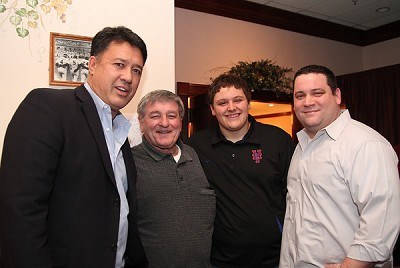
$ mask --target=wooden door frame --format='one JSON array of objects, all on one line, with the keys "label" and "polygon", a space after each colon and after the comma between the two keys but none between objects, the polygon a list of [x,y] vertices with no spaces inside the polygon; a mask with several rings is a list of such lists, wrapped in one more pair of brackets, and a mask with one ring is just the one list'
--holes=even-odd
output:
[{"label": "wooden door frame", "polygon": [[209,89],[209,85],[199,84],[184,82],[177,82],[177,91],[176,89],[177,94],[182,100],[184,104],[185,111],[185,115],[183,119],[182,125],[181,138],[184,142],[187,140],[188,136],[188,125],[190,121],[190,118],[188,106],[188,99],[191,97],[203,94],[207,94]]}]

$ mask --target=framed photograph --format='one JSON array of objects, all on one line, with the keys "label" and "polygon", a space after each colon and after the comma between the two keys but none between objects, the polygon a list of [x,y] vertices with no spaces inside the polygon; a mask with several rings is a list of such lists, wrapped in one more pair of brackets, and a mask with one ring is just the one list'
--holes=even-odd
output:
[{"label": "framed photograph", "polygon": [[56,33],[52,32],[50,34],[50,49],[49,72],[49,85],[70,86],[77,86],[85,82],[88,75],[88,64],[90,55],[91,43],[92,37]]}]

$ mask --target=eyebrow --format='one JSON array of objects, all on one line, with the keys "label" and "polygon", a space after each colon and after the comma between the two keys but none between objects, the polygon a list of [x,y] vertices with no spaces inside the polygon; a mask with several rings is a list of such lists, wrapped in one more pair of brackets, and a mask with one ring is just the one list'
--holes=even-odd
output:
[{"label": "eyebrow", "polygon": [[[133,66],[133,67],[140,68],[141,70],[143,69],[143,65],[138,64],[134,63]],[[128,62],[128,60],[121,58],[118,57],[113,60],[119,60],[123,62],[124,63]]]},{"label": "eyebrow", "polygon": [[[314,92],[319,90],[326,91],[324,88],[314,88],[308,91]],[[294,93],[303,93],[306,91],[304,90],[299,90]]]}]

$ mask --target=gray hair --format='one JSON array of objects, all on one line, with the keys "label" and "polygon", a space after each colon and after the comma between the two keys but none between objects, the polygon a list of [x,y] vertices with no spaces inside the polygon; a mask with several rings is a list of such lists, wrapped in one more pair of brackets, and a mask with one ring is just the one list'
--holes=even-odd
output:
[{"label": "gray hair", "polygon": [[152,104],[156,102],[176,102],[178,106],[179,114],[180,118],[184,117],[185,110],[184,109],[184,105],[180,97],[174,93],[170,91],[162,89],[158,90],[155,90],[148,93],[141,99],[139,103],[137,108],[138,118],[143,118],[145,114],[145,109],[148,104]]}]

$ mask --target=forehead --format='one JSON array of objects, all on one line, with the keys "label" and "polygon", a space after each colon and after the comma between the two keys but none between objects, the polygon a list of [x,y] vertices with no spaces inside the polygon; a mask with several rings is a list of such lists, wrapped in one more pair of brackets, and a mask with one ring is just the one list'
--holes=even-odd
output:
[{"label": "forehead", "polygon": [[146,105],[146,111],[147,113],[164,112],[179,112],[179,108],[177,103],[174,101],[153,101],[155,102],[151,102]]},{"label": "forehead", "polygon": [[120,42],[112,41],[105,50],[101,53],[100,53],[99,57],[103,56],[113,58],[120,58],[126,60],[128,60],[132,58],[139,64],[144,65],[143,61],[143,57],[141,52],[139,48],[132,46],[127,42]]},{"label": "forehead", "polygon": [[220,88],[218,92],[216,92],[215,97],[215,99],[219,99],[228,97],[245,96],[243,89],[240,88],[238,89],[233,86],[228,86],[230,87],[224,87]]},{"label": "forehead", "polygon": [[327,81],[327,77],[323,74],[317,73],[308,73],[310,74],[305,74],[299,75],[296,79],[294,83],[294,91],[301,91],[310,90],[318,88],[324,88],[328,87]]}]

